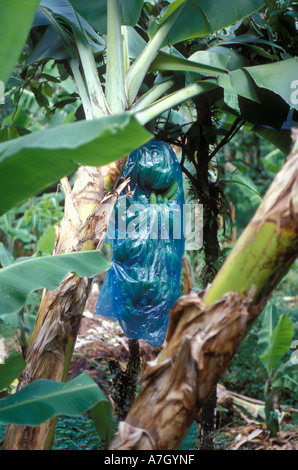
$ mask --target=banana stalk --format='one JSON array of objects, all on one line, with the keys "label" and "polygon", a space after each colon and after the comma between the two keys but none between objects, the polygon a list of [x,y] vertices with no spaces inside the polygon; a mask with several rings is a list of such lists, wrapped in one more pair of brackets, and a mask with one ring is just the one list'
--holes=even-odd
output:
[{"label": "banana stalk", "polygon": [[[89,292],[90,280],[69,274],[55,292],[44,290],[37,320],[30,342],[26,359],[27,365],[19,379],[19,389],[40,378],[58,381],[66,380],[67,374],[84,308]],[[126,181],[116,187],[115,185],[125,161],[122,160],[102,168],[88,167],[80,167],[72,190],[66,177],[61,181],[65,194],[65,208],[64,217],[56,231],[56,242],[53,255],[84,250],[100,249],[103,244],[110,216],[118,196],[125,187]],[[37,427],[8,425],[4,442],[3,449],[10,450],[42,450],[50,448],[53,436],[55,420],[48,421]],[[104,183],[105,179],[109,187],[115,190],[111,193],[107,192]]]},{"label": "banana stalk", "polygon": [[120,423],[117,433],[109,450],[164,450],[179,449],[189,427],[204,405],[231,361],[252,322],[258,317],[271,293],[298,255],[298,129],[293,132],[295,144],[283,167],[274,180],[255,215],[239,239],[227,260],[206,292],[200,295],[194,292],[181,297],[171,311],[170,322],[167,336],[168,344],[155,360],[146,365],[141,384],[141,389],[125,421]]},{"label": "banana stalk", "polygon": [[[69,274],[55,292],[44,290],[35,327],[30,342],[26,359],[27,365],[19,380],[19,389],[40,378],[62,381],[66,379],[82,315],[89,292],[91,280]],[[125,158],[101,168],[79,167],[73,189],[72,190],[66,177],[61,182],[65,195],[64,217],[56,232],[56,242],[53,254],[58,254],[77,251],[100,249],[103,244],[111,213],[117,198],[127,183],[123,182],[116,185],[125,162]],[[99,80],[93,55],[88,43],[75,33],[76,45],[79,61],[75,53],[71,55],[70,63],[82,102],[86,119],[92,119],[106,114],[110,112]],[[55,426],[55,420],[50,420],[37,427],[24,427],[13,425],[7,427],[3,448],[9,450],[42,450],[51,448]],[[120,20],[114,28],[113,21],[119,17],[119,0],[113,0],[108,3],[109,30],[108,67],[110,76],[116,71],[121,72],[123,49],[119,47],[121,41]],[[110,104],[119,111],[117,100],[124,99],[124,82],[122,88]],[[115,71],[114,58],[118,58]],[[116,83],[113,77],[111,85]],[[123,110],[124,102],[120,102]],[[110,99],[112,94],[108,93]]]}]

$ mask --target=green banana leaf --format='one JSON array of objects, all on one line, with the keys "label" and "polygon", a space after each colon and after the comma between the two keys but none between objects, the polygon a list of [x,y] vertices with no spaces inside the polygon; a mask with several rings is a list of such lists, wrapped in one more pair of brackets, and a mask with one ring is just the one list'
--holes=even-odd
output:
[{"label": "green banana leaf", "polygon": [[298,58],[293,58],[273,63],[249,67],[245,67],[245,69],[250,75],[257,85],[259,87],[268,89],[281,96],[286,102],[290,106],[298,110],[298,105],[297,100],[293,99],[294,89],[292,85],[297,80],[298,74]]},{"label": "green banana leaf", "polygon": [[[107,0],[98,0],[94,1],[86,0],[70,0],[70,3],[77,12],[97,31],[101,33],[107,33]],[[134,26],[137,22],[139,18],[144,0],[120,0],[121,23],[124,25]]]},{"label": "green banana leaf", "polygon": [[273,145],[281,150],[285,155],[289,155],[292,145],[291,129],[282,129],[281,130],[271,129],[267,127],[257,126],[253,126],[252,131],[254,132],[273,144]]},{"label": "green banana leaf", "polygon": [[44,379],[36,380],[16,393],[2,399],[0,399],[0,421],[6,423],[12,423],[22,425],[36,426],[53,417],[59,415],[78,416],[93,407],[100,402],[104,402],[110,407],[109,401],[101,390],[88,374],[84,373],[66,383],[62,383]]},{"label": "green banana leaf", "polygon": [[216,45],[211,47],[207,50],[211,53],[216,53],[227,56],[228,59],[227,68],[230,71],[237,70],[245,66],[249,65],[249,63],[246,57],[238,52],[238,51],[229,47],[227,47],[228,41],[223,41]]},{"label": "green banana leaf", "polygon": [[22,372],[26,365],[26,364],[22,356],[18,352],[14,352],[6,359],[4,364],[0,364],[0,392],[11,384],[15,379],[19,377],[20,373]]},{"label": "green banana leaf", "polygon": [[[32,27],[51,24],[51,15],[49,15],[49,9],[56,19],[61,19],[67,23],[68,23],[70,27],[78,32],[85,32],[86,37],[91,44],[95,45],[95,41],[101,45],[104,45],[104,41],[83,18],[80,17],[70,4],[68,0],[40,0],[39,6]],[[46,8],[47,15],[44,14]],[[87,34],[89,37],[87,38]]]},{"label": "green banana leaf", "polygon": [[39,0],[1,0],[0,7],[0,81],[6,83],[22,51],[33,21],[36,10],[38,6]]},{"label": "green banana leaf", "polygon": [[41,0],[31,28],[49,25],[43,36],[39,41],[26,62],[27,65],[46,58],[53,58],[60,60],[68,58],[71,53],[70,47],[72,42],[73,37],[71,32],[66,33],[64,28],[57,29],[58,24],[62,22],[68,24],[70,31],[73,30],[80,36],[87,39],[92,48],[93,52],[96,53],[103,51],[105,45],[104,41],[83,18],[78,15],[67,0]]},{"label": "green banana leaf", "polygon": [[263,352],[270,347],[270,340],[277,325],[278,324],[279,316],[276,306],[270,302],[266,306],[262,314],[263,318],[262,322],[262,326],[259,332],[258,337],[258,344]]},{"label": "green banana leaf", "polygon": [[35,290],[42,288],[46,288],[53,291],[57,288],[68,273],[72,272],[81,277],[86,277],[93,278],[98,272],[107,271],[110,267],[110,263],[103,259],[98,251],[87,251],[83,252],[69,253],[60,255],[28,258],[16,262],[4,268],[0,269],[0,314],[13,313],[17,312],[24,304],[28,295]]},{"label": "green banana leaf", "polygon": [[258,87],[256,89],[259,102],[239,95],[239,103],[241,115],[241,118],[246,121],[257,126],[266,126],[275,129],[280,130],[286,121],[289,115],[290,108],[282,96],[264,87]]},{"label": "green banana leaf", "polygon": [[102,166],[126,155],[149,140],[151,136],[129,112],[124,114],[105,117],[95,120],[74,122],[23,136],[0,144],[0,216],[18,203],[55,183],[64,176],[70,174],[76,170],[79,165]]},{"label": "green banana leaf", "polygon": [[260,103],[257,92],[255,84],[249,75],[242,69],[238,69],[230,72],[231,81],[231,85],[237,94],[246,98]]},{"label": "green banana leaf", "polygon": [[228,61],[228,57],[214,52],[202,51],[194,54],[189,59],[183,58],[185,57],[170,54],[160,51],[152,63],[149,70],[152,72],[157,71],[173,71],[194,72],[215,76],[227,74],[226,66]]},{"label": "green banana leaf", "polygon": [[260,360],[270,375],[280,364],[282,358],[290,349],[293,336],[293,327],[291,319],[284,314],[279,317],[277,325],[275,327],[276,319],[276,311],[274,310],[274,306],[272,306],[266,310],[263,321],[263,327],[259,335],[259,343],[263,349],[264,352],[260,355]]},{"label": "green banana leaf", "polygon": [[250,15],[261,8],[266,4],[261,0],[218,0],[214,1],[206,0],[174,0],[167,9],[160,22],[161,27],[174,14],[176,14],[178,9],[180,9],[179,15],[167,36],[164,44],[175,44],[182,41],[200,36],[208,35],[225,27],[235,23],[239,20]]},{"label": "green banana leaf", "polygon": [[90,409],[90,413],[93,423],[98,434],[102,439],[104,439],[107,445],[108,446],[112,439],[113,435],[113,413],[112,408],[109,402],[104,400],[100,400],[94,407]]}]

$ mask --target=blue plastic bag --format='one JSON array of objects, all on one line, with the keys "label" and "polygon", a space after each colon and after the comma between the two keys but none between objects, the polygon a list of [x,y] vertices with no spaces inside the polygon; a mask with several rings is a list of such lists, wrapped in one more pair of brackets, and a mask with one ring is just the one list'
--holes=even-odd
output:
[{"label": "blue plastic bag", "polygon": [[96,306],[96,313],[113,320],[118,320],[126,336],[131,339],[142,339],[154,346],[159,346],[164,342],[168,324],[170,310],[179,296],[179,287],[184,249],[183,210],[184,198],[181,168],[174,152],[168,144],[154,140],[131,153],[124,168],[124,176],[130,179],[131,197],[125,196],[120,198],[115,206],[115,222],[109,226],[108,238],[112,239],[113,255],[112,266],[106,275]]}]

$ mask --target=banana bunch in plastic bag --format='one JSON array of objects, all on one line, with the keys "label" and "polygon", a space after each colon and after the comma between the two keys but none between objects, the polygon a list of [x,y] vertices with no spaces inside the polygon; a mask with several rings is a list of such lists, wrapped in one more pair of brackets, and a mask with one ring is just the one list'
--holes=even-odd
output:
[{"label": "banana bunch in plastic bag", "polygon": [[131,197],[121,197],[115,205],[115,215],[113,229],[109,227],[108,236],[112,240],[113,248],[112,266],[106,275],[96,306],[96,313],[113,320],[118,320],[126,336],[131,339],[142,339],[154,346],[160,346],[165,339],[170,310],[179,296],[179,287],[184,249],[183,210],[184,198],[181,168],[174,152],[168,144],[153,140],[130,154],[123,171],[125,177],[130,179]]}]

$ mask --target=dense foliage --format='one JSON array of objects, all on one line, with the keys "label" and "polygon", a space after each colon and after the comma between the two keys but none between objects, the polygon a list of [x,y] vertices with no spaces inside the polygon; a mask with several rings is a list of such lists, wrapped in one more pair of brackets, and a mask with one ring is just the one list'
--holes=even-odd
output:
[{"label": "dense foliage", "polygon": [[[185,252],[193,286],[197,289],[205,288],[212,280],[257,208],[273,178],[282,166],[291,146],[291,128],[298,124],[297,71],[297,1],[230,0],[219,2],[217,12],[209,1],[124,1],[109,13],[116,24],[115,28],[109,23],[107,2],[32,0],[26,11],[21,1],[0,6],[0,31],[6,31],[0,42],[0,79],[5,83],[5,104],[0,106],[0,279],[0,335],[11,350],[17,349],[25,355],[38,312],[42,288],[56,289],[68,271],[91,278],[110,267],[108,263],[97,252],[74,253],[53,259],[51,255],[55,242],[55,226],[62,221],[65,198],[57,182],[67,174],[71,183],[76,179],[78,165],[102,166],[119,159],[155,137],[175,146],[183,173],[187,200],[198,200],[204,207],[204,238],[202,250]],[[263,354],[277,357],[269,342],[262,354],[259,340],[264,323],[261,318],[253,327],[223,379],[228,388],[262,399],[265,387],[266,404],[272,398],[264,384],[274,385],[274,375],[267,362],[259,358]],[[96,429],[106,444],[111,440],[111,408],[100,390],[90,385],[93,395],[70,412],[76,415],[91,408]],[[273,297],[277,311],[291,320],[293,339],[297,331],[297,313],[294,305],[284,298],[296,296],[297,266],[293,267]],[[281,371],[276,382],[280,400],[293,406],[298,385],[297,376],[292,370],[288,351],[277,365]],[[2,366],[2,404],[13,403],[10,386],[26,365],[20,364],[21,356],[15,356]],[[125,48],[116,33],[121,28],[125,39]],[[77,405],[81,401],[79,382],[76,386]],[[17,22],[11,20],[16,5],[19,12]],[[61,414],[61,408],[53,406],[52,415]],[[10,422],[0,412],[0,420]],[[274,329],[270,338],[278,338]],[[41,420],[49,418],[48,414],[42,414]]]}]

